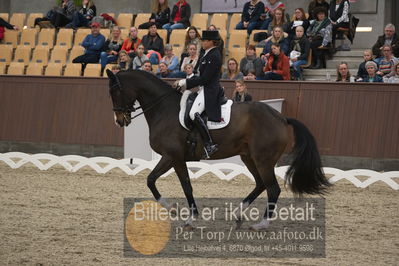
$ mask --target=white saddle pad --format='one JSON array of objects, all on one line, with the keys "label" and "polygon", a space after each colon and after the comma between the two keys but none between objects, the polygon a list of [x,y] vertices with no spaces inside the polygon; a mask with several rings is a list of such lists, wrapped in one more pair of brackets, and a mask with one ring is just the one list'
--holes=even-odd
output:
[{"label": "white saddle pad", "polygon": [[[229,124],[231,116],[231,107],[233,103],[233,101],[232,100],[228,100],[225,104],[221,106],[222,121],[218,122],[208,121],[207,124],[209,130],[218,129],[224,128],[225,127]],[[187,99],[191,91],[187,90],[183,93],[180,104],[180,108],[179,119],[181,125],[186,129],[188,130],[188,129],[184,122],[184,117],[186,109],[186,105]]]}]

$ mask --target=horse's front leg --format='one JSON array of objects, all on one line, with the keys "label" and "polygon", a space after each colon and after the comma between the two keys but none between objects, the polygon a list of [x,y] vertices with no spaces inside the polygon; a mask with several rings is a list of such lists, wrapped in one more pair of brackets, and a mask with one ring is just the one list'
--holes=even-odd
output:
[{"label": "horse's front leg", "polygon": [[186,163],[183,161],[175,162],[174,167],[176,173],[179,179],[188,203],[190,210],[190,218],[186,221],[185,228],[187,230],[192,230],[193,228],[192,223],[198,216],[198,209],[195,202],[192,191],[193,192],[190,180]]},{"label": "horse's front leg", "polygon": [[169,207],[165,200],[162,198],[155,184],[157,180],[161,175],[165,173],[170,169],[171,169],[173,165],[172,163],[172,159],[163,156],[156,166],[151,172],[147,178],[147,185],[148,187],[151,191],[155,199],[164,207],[168,209],[169,209]]}]

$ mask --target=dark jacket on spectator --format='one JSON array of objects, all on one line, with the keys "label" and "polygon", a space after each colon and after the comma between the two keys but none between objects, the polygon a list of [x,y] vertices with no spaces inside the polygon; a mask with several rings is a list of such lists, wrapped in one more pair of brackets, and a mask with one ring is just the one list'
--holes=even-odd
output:
[{"label": "dark jacket on spectator", "polygon": [[[181,6],[181,19],[175,23],[180,23],[184,24],[185,27],[189,27],[190,25],[191,8],[189,4],[185,2],[186,3]],[[177,2],[173,7],[171,16],[170,21],[170,22],[174,22],[174,18],[175,18],[179,8],[179,2]]]},{"label": "dark jacket on spectator", "polygon": [[155,19],[155,23],[157,27],[158,28],[162,28],[163,25],[169,23],[170,19],[170,9],[169,7],[162,11],[161,11],[157,13],[152,13],[150,19]]},{"label": "dark jacket on spectator", "polygon": [[[372,82],[374,83],[377,82],[383,82],[383,78],[381,76],[377,75],[376,74]],[[367,75],[363,80],[362,82],[370,82],[370,77]]]},{"label": "dark jacket on spectator", "polygon": [[[296,21],[292,21],[289,25],[287,30],[284,31],[287,32],[289,36],[289,39],[291,39],[295,37],[296,32],[296,27],[294,27],[294,22]],[[301,26],[304,28],[304,34],[306,35],[307,30],[310,24],[309,21],[310,20],[304,19]]]},{"label": "dark jacket on spectator", "polygon": [[307,19],[311,20],[316,19],[316,14],[314,14],[314,12],[317,7],[321,7],[325,9],[326,10],[326,14],[328,14],[329,8],[330,7],[329,3],[325,2],[321,4],[320,5],[317,1],[313,1],[309,4],[308,9],[309,18]]},{"label": "dark jacket on spectator", "polygon": [[158,33],[157,33],[155,38],[154,38],[148,34],[144,36],[141,42],[144,45],[145,51],[146,54],[149,50],[153,50],[160,53],[163,58],[164,53],[164,49],[163,40],[159,35]]},{"label": "dark jacket on spectator", "polygon": [[111,51],[115,51],[119,53],[120,49],[121,50],[123,42],[118,42],[112,41],[109,39],[107,39],[104,44],[103,49],[103,51],[107,52]]},{"label": "dark jacket on spectator", "polygon": [[[96,6],[94,5],[89,8],[84,8],[82,7],[78,12],[80,13],[89,20],[93,20],[91,19],[96,16]],[[88,17],[90,18],[87,18]]]},{"label": "dark jacket on spectator", "polygon": [[256,57],[252,60],[248,59],[248,58],[246,55],[245,57],[241,59],[239,69],[241,73],[243,73],[244,76],[248,75],[249,71],[253,69],[255,72],[256,77],[259,77],[263,75],[263,63],[261,59],[262,58]]},{"label": "dark jacket on spectator", "polygon": [[[383,35],[378,37],[377,41],[372,48],[373,53],[376,57],[380,57],[382,56],[380,48],[385,44],[385,35]],[[395,57],[399,57],[399,39],[397,34],[395,33],[393,37],[391,45],[392,47],[392,51]]]},{"label": "dark jacket on spectator", "polygon": [[239,93],[240,92],[236,92],[233,99],[231,99],[235,102],[245,102],[252,101],[252,96],[250,94],[246,93],[245,92],[243,100],[242,97]]},{"label": "dark jacket on spectator", "polygon": [[[305,34],[299,41],[300,50],[301,54],[297,59],[300,60],[307,60],[309,55],[310,46],[310,42],[306,37]],[[288,56],[290,55],[291,51],[293,51],[295,49],[295,45],[296,43],[294,38],[290,43],[290,47],[289,49]]]},{"label": "dark jacket on spectator", "polygon": [[348,2],[348,6],[349,4],[348,0],[343,0],[340,4],[338,9],[336,11],[336,6],[335,2],[337,2],[334,0],[332,2],[331,0],[330,10],[329,19],[330,17],[331,21],[336,22],[343,14],[345,3],[346,2]]},{"label": "dark jacket on spectator", "polygon": [[[362,78],[364,80],[369,75],[366,69],[365,65],[367,62],[368,61],[364,61],[359,65],[357,75],[358,78]],[[372,61],[371,59],[370,61]]]},{"label": "dark jacket on spectator", "polygon": [[261,1],[260,1],[256,4],[254,9],[252,13],[249,13],[251,3],[250,1],[246,3],[245,3],[242,14],[241,19],[244,22],[251,22],[249,23],[260,21],[261,14],[262,15],[265,11],[265,7],[263,2]]},{"label": "dark jacket on spectator", "polygon": [[76,11],[76,7],[73,0],[69,0],[66,5],[63,9],[64,10],[63,14],[70,20],[72,20],[73,16],[73,15]]},{"label": "dark jacket on spectator", "polygon": [[[286,55],[288,55],[289,47],[289,42],[287,38],[284,38],[279,41],[281,51]],[[266,44],[263,50],[262,54],[272,53],[271,52],[271,45],[273,44],[272,40],[269,40]]]}]

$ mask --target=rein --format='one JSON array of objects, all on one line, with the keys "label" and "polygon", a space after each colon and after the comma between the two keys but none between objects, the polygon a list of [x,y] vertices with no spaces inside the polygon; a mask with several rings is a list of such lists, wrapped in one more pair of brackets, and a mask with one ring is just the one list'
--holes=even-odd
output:
[{"label": "rein", "polygon": [[[171,94],[175,92],[176,91],[172,90],[171,91],[161,96],[153,102],[148,104],[148,108],[147,105],[143,106],[138,106],[136,109],[133,105],[130,109],[134,110],[131,112],[133,112],[139,109],[140,109],[144,110],[130,119],[132,120],[143,114],[148,111],[155,107],[158,104],[167,97],[171,95]],[[129,109],[128,111],[130,111]]]}]

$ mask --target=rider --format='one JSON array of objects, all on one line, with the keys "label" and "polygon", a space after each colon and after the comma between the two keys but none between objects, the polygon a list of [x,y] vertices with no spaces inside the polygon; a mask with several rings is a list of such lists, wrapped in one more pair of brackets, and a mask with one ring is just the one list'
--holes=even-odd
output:
[{"label": "rider", "polygon": [[224,96],[223,90],[219,83],[219,76],[222,63],[220,52],[217,48],[220,41],[220,36],[218,31],[202,31],[202,47],[205,51],[205,52],[199,63],[199,76],[195,76],[188,79],[183,79],[176,82],[176,87],[183,89],[190,89],[199,86],[201,87],[190,111],[190,117],[199,131],[204,144],[205,153],[203,159],[209,159],[212,154],[218,150],[217,144],[214,144],[211,137],[205,121],[201,118],[201,113],[205,110],[207,116],[210,121],[219,122],[221,121],[221,102]]}]

